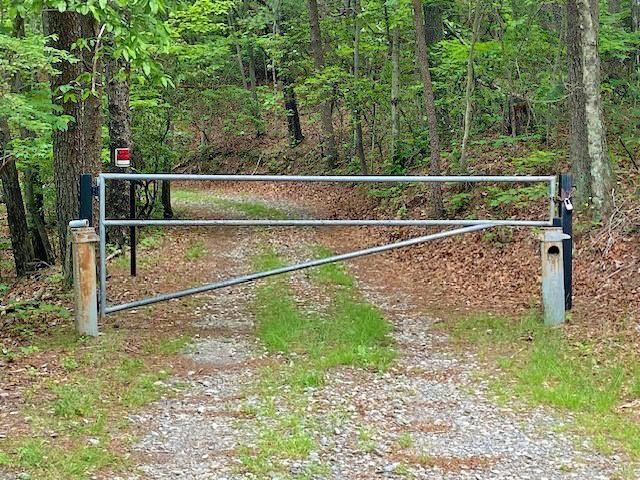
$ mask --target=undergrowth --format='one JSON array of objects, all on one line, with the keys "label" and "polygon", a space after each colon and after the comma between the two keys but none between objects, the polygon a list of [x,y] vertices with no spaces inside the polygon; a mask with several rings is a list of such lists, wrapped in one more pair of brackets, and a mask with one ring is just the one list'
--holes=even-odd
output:
[{"label": "undergrowth", "polygon": [[570,341],[562,330],[545,327],[536,313],[514,320],[500,316],[474,315],[455,322],[448,329],[459,342],[470,343],[477,346],[485,359],[499,367],[505,374],[493,379],[493,386],[499,398],[508,399],[515,395],[531,405],[547,405],[561,412],[571,412],[576,420],[574,427],[591,435],[597,448],[607,454],[619,448],[635,459],[640,459],[640,423],[625,412],[625,406],[640,400],[640,362],[637,356],[631,357],[623,356],[613,347],[604,350],[591,343]]}]

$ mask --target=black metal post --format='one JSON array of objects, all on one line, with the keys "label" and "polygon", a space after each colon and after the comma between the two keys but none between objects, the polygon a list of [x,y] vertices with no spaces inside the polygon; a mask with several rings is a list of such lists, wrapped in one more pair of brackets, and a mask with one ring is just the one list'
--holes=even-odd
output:
[{"label": "black metal post", "polygon": [[[130,273],[133,277],[137,276],[137,250],[136,227],[131,225],[130,230]],[[136,218],[136,198],[135,181],[129,181],[129,193],[130,219],[135,220]]]},{"label": "black metal post", "polygon": [[573,189],[573,175],[570,173],[560,175],[560,216],[563,233],[569,235],[569,239],[563,241],[563,256],[564,278],[565,302],[565,310],[572,310],[572,265],[573,245],[572,222],[573,207],[571,200]]},{"label": "black metal post", "polygon": [[93,226],[93,176],[90,174],[81,174],[80,179],[79,204],[79,220],[88,220],[90,226]]}]

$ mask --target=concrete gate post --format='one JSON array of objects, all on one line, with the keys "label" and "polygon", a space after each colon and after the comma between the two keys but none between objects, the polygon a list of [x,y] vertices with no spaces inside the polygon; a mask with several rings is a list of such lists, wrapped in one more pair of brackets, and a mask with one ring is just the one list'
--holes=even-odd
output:
[{"label": "concrete gate post", "polygon": [[542,278],[542,297],[544,320],[545,324],[551,326],[562,325],[565,321],[565,305],[564,282],[563,251],[563,240],[571,238],[562,232],[562,228],[554,228],[544,228],[540,238],[541,242]]},{"label": "concrete gate post", "polygon": [[96,256],[95,251],[99,238],[94,229],[88,226],[87,220],[71,221],[69,227],[70,227],[72,246],[73,274],[74,284],[75,328],[79,334],[95,337],[99,336],[98,319],[97,281],[96,268]]}]

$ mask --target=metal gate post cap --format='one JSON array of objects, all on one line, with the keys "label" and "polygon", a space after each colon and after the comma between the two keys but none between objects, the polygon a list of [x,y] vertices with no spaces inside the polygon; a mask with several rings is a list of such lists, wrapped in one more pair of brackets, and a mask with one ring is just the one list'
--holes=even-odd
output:
[{"label": "metal gate post cap", "polygon": [[566,240],[572,238],[568,235],[563,233],[562,227],[550,227],[548,228],[543,228],[542,232],[539,236],[539,240],[546,242],[561,242],[562,240]]},{"label": "metal gate post cap", "polygon": [[79,220],[73,220],[69,222],[69,226],[71,229],[75,229],[89,227],[89,221],[85,219],[81,219]]},{"label": "metal gate post cap", "polygon": [[92,243],[96,243],[100,240],[94,229],[90,227],[84,227],[82,228],[72,228],[71,233],[73,237],[73,243],[77,244]]}]

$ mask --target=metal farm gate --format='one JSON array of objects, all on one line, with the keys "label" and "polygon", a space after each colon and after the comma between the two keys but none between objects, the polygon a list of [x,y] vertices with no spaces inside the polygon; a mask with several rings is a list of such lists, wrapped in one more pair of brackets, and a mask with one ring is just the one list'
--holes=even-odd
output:
[{"label": "metal farm gate", "polygon": [[[312,176],[149,174],[117,173],[102,173],[97,176],[95,187],[91,176],[85,174],[81,181],[81,222],[72,222],[72,227],[85,227],[92,222],[92,197],[97,193],[98,201],[98,233],[99,253],[98,264],[99,280],[98,301],[100,317],[113,313],[241,284],[272,276],[420,244],[439,239],[482,230],[498,226],[547,228],[560,227],[570,235],[549,237],[550,241],[560,242],[560,246],[564,245],[564,258],[559,261],[564,267],[562,300],[567,310],[571,305],[571,213],[572,207],[570,201],[572,186],[571,174],[560,177],[561,193],[557,193],[558,179],[554,176]],[[269,182],[375,183],[476,183],[483,182],[520,184],[543,183],[548,184],[548,214],[546,218],[537,220],[515,219],[440,219],[418,220],[342,219],[338,220],[320,219],[216,219],[196,220],[178,219],[156,220],[136,219],[134,207],[128,219],[106,218],[106,194],[109,181],[130,181],[133,191],[137,182],[149,181]],[[285,227],[362,226],[451,226],[456,228],[403,241],[383,245],[233,278],[227,280],[120,304],[109,304],[107,297],[107,277],[106,232],[109,227],[130,227],[134,234],[137,227],[145,226],[196,227],[254,227],[258,226]],[[557,199],[561,208],[556,212]]]}]

